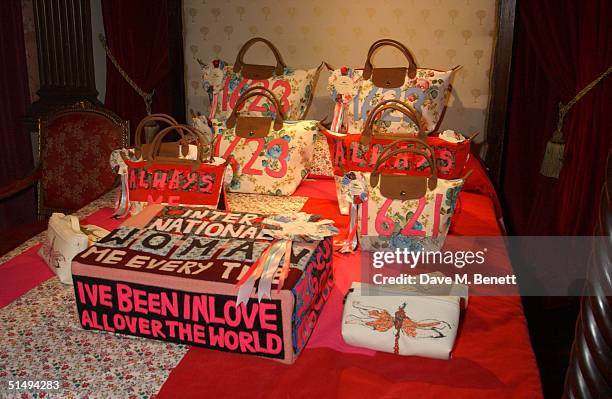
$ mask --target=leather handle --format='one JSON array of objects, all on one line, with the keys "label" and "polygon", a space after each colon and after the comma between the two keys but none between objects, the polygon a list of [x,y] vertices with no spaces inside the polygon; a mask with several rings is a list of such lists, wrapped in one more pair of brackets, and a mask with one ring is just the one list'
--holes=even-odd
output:
[{"label": "leather handle", "polygon": [[418,130],[417,135],[421,140],[426,140],[427,134],[422,127],[420,114],[409,104],[395,99],[388,99],[380,102],[372,109],[366,120],[360,140],[362,144],[370,144],[372,133],[374,123],[378,120],[378,115],[380,115],[387,110],[395,110],[400,112],[412,120],[416,125]]},{"label": "leather handle", "polygon": [[[286,67],[281,55],[277,48],[268,40],[260,37],[256,37],[249,40],[243,45],[239,51],[235,62],[233,66],[233,71],[236,73],[240,72],[243,68],[243,66],[249,65],[250,66],[254,66],[256,65],[244,64],[244,55],[252,45],[258,42],[262,42],[268,46],[274,55],[276,59],[276,66],[274,69],[274,74],[278,76],[283,74]],[[243,71],[243,76],[247,78],[255,78],[257,77],[246,76]]]},{"label": "leather handle", "polygon": [[396,146],[402,144],[406,144],[407,146],[414,143],[416,147],[420,146],[422,150],[426,150],[431,156],[435,156],[434,149],[425,142],[425,141],[415,137],[407,137],[405,138],[401,138],[393,141],[386,145],[378,155],[378,159],[384,156],[389,152],[395,149],[397,149]]},{"label": "leather handle", "polygon": [[157,113],[146,116],[142,119],[138,125],[135,132],[135,147],[139,148],[143,143],[142,139],[144,132],[144,127],[147,123],[152,122],[163,122],[170,126],[173,125],[177,125],[178,123],[174,118],[166,114],[161,113]]},{"label": "leather handle", "polygon": [[[425,143],[422,142],[418,144],[424,144],[431,153],[431,154],[417,149],[408,147],[391,150],[390,151],[382,150],[384,155],[378,158],[370,175],[370,185],[375,188],[379,182],[381,173],[378,169],[390,158],[397,155],[405,153],[411,153],[422,156],[430,163],[431,175],[427,180],[428,189],[432,190],[437,187],[437,174],[436,159],[432,149]],[[413,176],[403,176],[408,179]]]},{"label": "leather handle", "polygon": [[252,97],[262,96],[266,98],[274,105],[276,113],[276,117],[274,121],[274,129],[279,130],[283,128],[284,118],[282,114],[282,108],[280,103],[272,91],[261,86],[253,86],[246,90],[238,99],[229,117],[226,122],[226,126],[229,128],[235,127],[236,125],[239,109],[244,103],[248,99]]},{"label": "leather handle", "polygon": [[[156,161],[162,161],[167,163],[191,165],[193,171],[197,170],[201,165],[203,157],[203,148],[206,143],[211,148],[212,143],[198,130],[190,126],[184,125],[173,125],[165,128],[156,135],[150,147],[149,152],[146,157],[147,163],[145,167],[148,167]],[[191,135],[195,136],[198,140],[197,147],[197,155],[196,160],[190,160],[177,158],[161,157],[160,158],[159,153],[163,138],[169,133],[175,131],[184,136]]]},{"label": "leather handle", "polygon": [[382,47],[387,46],[393,47],[401,51],[409,63],[407,70],[409,78],[414,78],[416,74],[417,65],[414,57],[407,47],[400,42],[392,39],[380,39],[373,43],[368,52],[363,73],[363,78],[369,80],[372,76],[374,69],[372,62],[372,58],[376,50]]}]

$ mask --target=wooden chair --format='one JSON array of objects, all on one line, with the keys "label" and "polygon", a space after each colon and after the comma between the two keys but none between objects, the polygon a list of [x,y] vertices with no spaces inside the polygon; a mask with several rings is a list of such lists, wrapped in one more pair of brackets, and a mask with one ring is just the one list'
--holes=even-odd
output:
[{"label": "wooden chair", "polygon": [[129,146],[129,122],[121,120],[117,115],[110,111],[84,101],[73,105],[59,108],[39,120],[39,139],[38,154],[39,164],[35,171],[25,178],[0,187],[0,200],[10,197],[37,183],[37,215],[39,219],[44,219],[54,212],[69,213],[78,209],[109,191],[112,187],[116,177],[110,167],[109,160],[112,150]]}]

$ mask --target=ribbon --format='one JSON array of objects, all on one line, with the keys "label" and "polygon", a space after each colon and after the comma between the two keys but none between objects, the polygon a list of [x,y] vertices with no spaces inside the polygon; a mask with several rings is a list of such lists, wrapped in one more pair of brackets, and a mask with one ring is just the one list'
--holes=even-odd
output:
[{"label": "ribbon", "polygon": [[217,107],[218,97],[218,93],[214,92],[212,95],[211,103],[210,107],[209,119],[213,119],[215,115]]},{"label": "ribbon", "polygon": [[343,104],[340,102],[336,102],[334,116],[334,118],[330,127],[331,131],[338,132],[339,126],[341,123],[342,116],[343,110]]},{"label": "ribbon", "polygon": [[121,185],[120,192],[116,201],[115,207],[115,211],[112,216],[114,218],[122,218],[127,216],[129,212],[130,207],[128,182],[127,169],[121,167],[119,171],[121,178]]},{"label": "ribbon", "polygon": [[257,291],[259,302],[265,297],[270,297],[272,281],[277,271],[283,256],[286,258],[283,267],[283,271],[286,264],[290,262],[290,256],[285,255],[291,250],[291,240],[276,240],[263,252],[257,262],[253,264],[241,279],[236,284],[239,288],[236,303],[236,307],[243,303],[246,305],[257,280],[260,279]]},{"label": "ribbon", "polygon": [[277,290],[279,293],[284,284],[285,279],[288,277],[291,261],[292,250],[291,252],[292,244],[292,240],[286,240],[286,242],[283,265],[282,267],[278,285]]},{"label": "ribbon", "polygon": [[360,204],[351,203],[351,206],[349,212],[350,218],[349,225],[349,229],[347,235],[345,239],[340,241],[335,241],[333,245],[341,247],[336,250],[341,253],[353,253],[357,249],[358,243],[357,234],[356,234],[358,226],[357,220],[358,218],[358,208]]}]

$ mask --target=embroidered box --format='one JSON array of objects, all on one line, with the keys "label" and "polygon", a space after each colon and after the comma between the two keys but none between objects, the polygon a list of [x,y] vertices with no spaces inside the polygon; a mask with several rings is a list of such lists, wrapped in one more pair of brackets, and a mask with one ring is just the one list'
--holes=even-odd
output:
[{"label": "embroidered box", "polygon": [[139,214],[129,219],[103,239],[74,258],[72,271],[78,312],[82,328],[100,330],[276,359],[291,364],[304,348],[333,285],[331,237],[313,241],[293,242],[288,273],[279,291],[280,268],[274,275],[269,298],[258,299],[253,292],[245,303],[235,306],[239,289],[236,285],[248,272],[274,240],[261,223],[265,216],[256,214],[229,212],[203,207],[166,206],[160,204],[147,207]]}]

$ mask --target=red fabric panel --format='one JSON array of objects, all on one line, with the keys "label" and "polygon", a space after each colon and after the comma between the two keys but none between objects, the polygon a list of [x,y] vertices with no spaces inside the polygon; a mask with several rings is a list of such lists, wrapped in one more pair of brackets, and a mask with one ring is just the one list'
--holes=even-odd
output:
[{"label": "red fabric panel", "polygon": [[[341,297],[351,283],[351,276],[359,262],[359,254],[344,256],[337,253],[334,257],[335,287],[307,346],[295,364],[289,366],[268,360],[195,348],[190,349],[159,391],[158,398],[197,398],[204,393],[208,397],[228,398],[247,397],[251,399],[275,397],[322,398],[400,397],[511,398],[542,398],[539,374],[530,343],[520,297],[472,297],[467,311],[450,361],[398,356],[382,353],[369,354],[347,353],[342,347],[324,348],[318,344],[323,341],[317,335],[334,333],[329,328],[339,329],[339,319],[330,325],[329,313],[341,311],[329,306],[341,307]],[[499,235],[500,231],[495,210],[490,199],[485,196],[463,191],[460,195],[460,207],[450,230],[456,235]],[[337,226],[346,232],[348,217],[339,216],[332,181],[318,181],[304,183],[296,195],[312,195],[302,210],[336,220]],[[509,269],[509,261],[501,263]]]},{"label": "red fabric panel", "polygon": [[[131,79],[146,93],[155,90],[152,107],[152,113],[171,113],[171,89],[169,72],[167,7],[166,0],[156,1],[154,4],[147,0],[103,0],[102,7],[106,39],[112,53]],[[130,122],[132,138],[135,129],[142,118],[146,116],[146,109],[143,99],[122,77],[107,57],[107,73],[105,106]]]},{"label": "red fabric panel", "polygon": [[566,116],[563,131],[567,141],[564,166],[559,180],[543,177],[539,172],[547,142],[556,128],[559,101],[566,103],[612,64],[612,43],[610,39],[609,18],[612,13],[612,3],[604,1],[577,2],[572,0],[519,1],[516,27],[512,99],[504,168],[503,188],[512,227],[516,235],[588,235],[593,233],[596,224],[600,191],[604,180],[605,164],[612,142],[609,105],[612,101],[612,79],[610,75],[574,106]]},{"label": "red fabric panel", "polygon": [[[22,18],[22,6],[20,0],[3,0],[0,4],[0,71],[0,186],[7,184],[17,179],[24,177],[33,170],[32,150],[30,137],[24,126],[22,119],[30,102],[29,93]],[[12,226],[33,220],[35,205],[33,190],[28,191],[0,202],[0,231]]]}]

